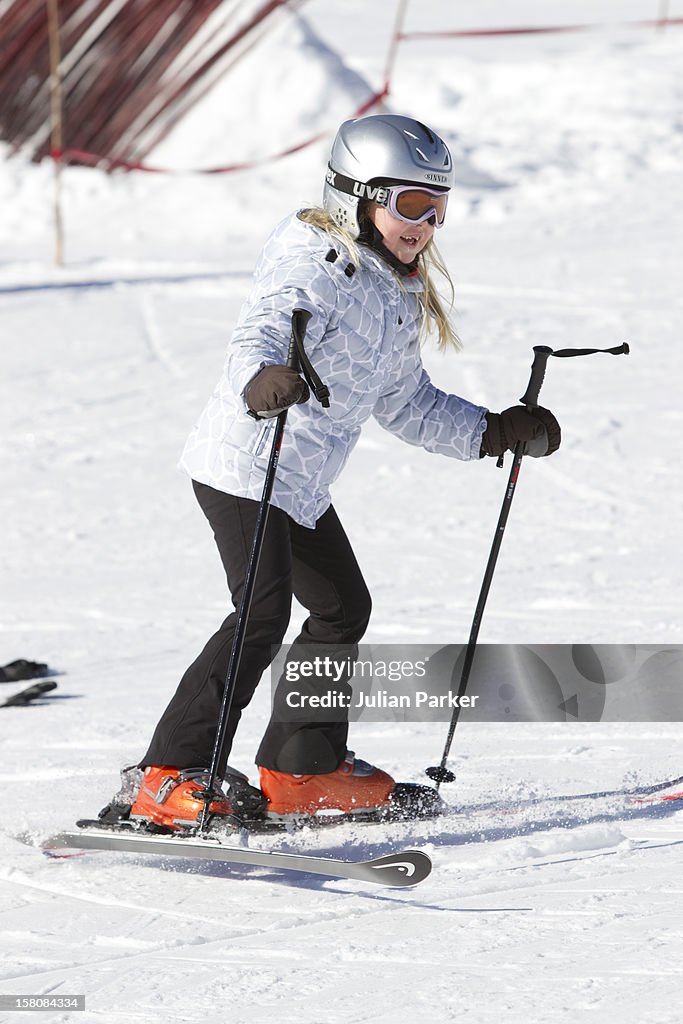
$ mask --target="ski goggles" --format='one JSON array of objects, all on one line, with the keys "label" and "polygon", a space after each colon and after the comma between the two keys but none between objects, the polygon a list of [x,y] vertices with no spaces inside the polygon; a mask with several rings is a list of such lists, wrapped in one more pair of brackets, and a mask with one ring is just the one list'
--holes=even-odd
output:
[{"label": "ski goggles", "polygon": [[328,164],[327,182],[331,187],[362,200],[368,200],[387,208],[392,215],[406,223],[418,224],[433,217],[437,228],[444,225],[447,203],[448,191],[430,188],[413,184],[375,184],[361,182],[337,172]]},{"label": "ski goggles", "polygon": [[445,220],[448,198],[448,192],[410,185],[397,185],[395,186],[386,186],[381,190],[386,193],[385,197],[377,199],[378,204],[386,207],[391,214],[398,219],[410,224],[419,224],[433,217],[437,228],[443,227]]}]

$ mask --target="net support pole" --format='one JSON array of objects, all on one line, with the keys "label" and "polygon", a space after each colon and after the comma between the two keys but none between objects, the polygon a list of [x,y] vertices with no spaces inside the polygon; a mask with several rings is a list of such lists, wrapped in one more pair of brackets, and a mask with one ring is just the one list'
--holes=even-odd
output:
[{"label": "net support pole", "polygon": [[386,108],[386,100],[390,93],[392,77],[397,54],[398,46],[402,36],[402,32],[408,5],[408,0],[398,0],[398,2],[394,24],[388,48],[384,74],[382,110]]},{"label": "net support pole", "polygon": [[63,126],[60,25],[59,14],[59,0],[46,0],[47,6],[50,74],[50,106],[51,150],[54,172],[53,207],[54,241],[54,262],[57,267],[63,266],[64,250],[62,206],[62,174]]}]

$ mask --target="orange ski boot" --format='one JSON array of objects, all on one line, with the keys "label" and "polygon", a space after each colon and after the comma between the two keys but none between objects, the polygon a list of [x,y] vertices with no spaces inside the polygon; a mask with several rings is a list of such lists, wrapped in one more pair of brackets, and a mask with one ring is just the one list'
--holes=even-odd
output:
[{"label": "orange ski boot", "polygon": [[334,772],[316,775],[297,775],[260,768],[261,789],[268,800],[264,814],[269,819],[284,820],[333,812],[363,816],[372,814],[388,806],[396,783],[388,774],[364,761],[355,758],[353,752],[347,752],[345,759]]},{"label": "orange ski boot", "polygon": [[[202,792],[208,781],[209,773],[206,769],[181,769],[163,766],[150,766],[145,769],[141,785],[130,812],[130,819],[147,822],[177,830],[191,828],[197,825],[204,806]],[[209,810],[211,815],[234,819],[233,806],[216,786]]]}]

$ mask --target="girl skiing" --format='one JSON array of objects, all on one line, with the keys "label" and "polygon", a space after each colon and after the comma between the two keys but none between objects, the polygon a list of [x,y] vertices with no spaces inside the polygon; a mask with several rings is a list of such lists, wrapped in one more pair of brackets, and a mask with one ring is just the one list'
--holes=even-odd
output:
[{"label": "girl skiing", "polygon": [[[271,818],[312,815],[319,811],[377,811],[390,805],[396,784],[389,775],[347,751],[348,725],[340,711],[337,721],[272,716],[256,756],[260,774],[260,792],[226,764],[241,713],[285,636],[293,594],[309,613],[294,644],[327,651],[355,649],[370,620],[370,597],[352,549],[330,500],[329,487],[340,473],[368,417],[407,442],[464,461],[499,455],[519,442],[534,441],[534,454],[550,454],[560,446],[560,428],[550,411],[517,406],[497,414],[435,388],[422,365],[419,346],[428,328],[434,330],[442,347],[459,344],[432,280],[435,268],[450,279],[433,246],[433,235],[444,223],[455,170],[448,147],[434,131],[410,117],[382,114],[344,122],[334,139],[320,208],[297,211],[279,224],[266,243],[256,268],[253,286],[231,338],[222,375],[186,445],[180,464],[191,477],[196,497],[214,533],[235,608],[239,606],[275,420],[261,416],[290,407],[219,770],[223,785],[210,794],[209,812],[217,816],[262,813]],[[182,678],[138,767],[145,770],[132,799],[131,818],[176,829],[195,825],[201,810],[235,626],[235,612],[229,615]],[[308,357],[331,393],[328,409],[309,399],[307,383],[286,364],[292,311],[298,307],[311,313],[305,345]]]}]

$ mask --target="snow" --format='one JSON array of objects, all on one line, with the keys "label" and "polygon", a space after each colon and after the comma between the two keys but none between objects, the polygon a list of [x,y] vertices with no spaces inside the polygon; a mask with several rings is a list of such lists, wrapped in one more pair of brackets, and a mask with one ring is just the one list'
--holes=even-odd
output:
[{"label": "snow", "polygon": [[[6,484],[0,496],[4,538],[0,661],[33,657],[60,670],[56,694],[31,709],[8,709],[2,721],[1,992],[87,994],[85,1013],[41,1013],[41,1021],[355,1024],[622,1021],[628,1024],[673,1024],[680,1021],[683,817],[674,802],[626,806],[618,796],[563,802],[564,797],[680,776],[680,722],[460,723],[451,760],[459,781],[443,791],[460,813],[445,823],[251,840],[254,845],[358,859],[413,845],[433,856],[434,873],[415,890],[394,890],[263,870],[103,853],[51,862],[35,847],[42,838],[99,809],[117,788],[119,767],[138,758],[179,675],[224,612],[224,581],[210,534],[175,463],[186,435],[214,383],[260,245],[274,223],[297,204],[318,201],[327,145],[322,141],[294,156],[228,176],[114,174],[71,167],[64,180],[67,266],[51,267],[51,168],[7,158],[0,166],[0,306],[3,328],[2,454]],[[655,2],[487,3],[409,5],[406,29],[605,22],[601,31],[569,35],[405,42],[398,51],[391,104],[440,128],[453,145],[461,175],[440,244],[455,280],[463,355],[424,354],[435,382],[496,410],[516,402],[526,386],[534,345],[607,347],[628,339],[632,355],[550,362],[542,396],[564,426],[563,450],[550,460],[525,461],[481,633],[486,643],[681,644],[681,574],[680,249],[683,85],[680,30],[635,30],[615,23],[657,17]],[[463,465],[409,448],[369,423],[334,496],[374,597],[369,643],[461,643],[466,640],[507,476],[489,464]],[[246,59],[230,94],[226,80],[149,159],[162,167],[203,167],[267,155],[334,126],[380,84],[395,6],[312,0]],[[441,755],[445,724],[355,723],[351,742],[361,756],[412,782]],[[243,720],[230,761],[253,775],[253,755],[267,716],[268,686],[263,684]]]}]

